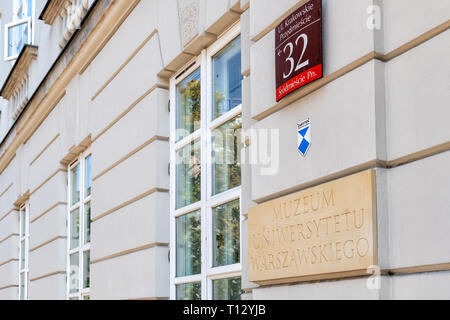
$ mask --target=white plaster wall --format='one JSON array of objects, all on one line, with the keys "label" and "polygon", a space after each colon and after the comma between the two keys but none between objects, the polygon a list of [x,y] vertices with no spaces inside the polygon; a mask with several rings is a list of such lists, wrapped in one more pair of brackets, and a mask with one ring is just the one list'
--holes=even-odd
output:
[{"label": "white plaster wall", "polygon": [[93,177],[94,177],[132,151],[141,146],[155,136],[169,137],[168,118],[168,91],[164,89],[156,89],[141,101],[112,127],[97,139],[92,146],[92,150],[95,155],[95,160],[93,163]]},{"label": "white plaster wall", "polygon": [[386,89],[388,156],[390,160],[396,159],[446,142],[450,141],[450,132],[449,128],[450,118],[450,91],[449,87],[450,79],[450,73],[443,70],[450,70],[450,44],[450,30],[447,31],[429,40],[421,45],[386,63]]},{"label": "white plaster wall", "polygon": [[[159,242],[160,243],[169,243],[169,209],[167,205],[169,202],[169,197],[168,193],[156,192],[146,197],[120,209],[115,212],[100,219],[92,223],[92,233],[91,260],[95,260],[101,258],[120,252]],[[104,264],[108,264],[107,260]]]},{"label": "white plaster wall", "polygon": [[123,299],[144,298],[165,297],[169,297],[169,273],[160,271],[169,269],[168,256],[168,248],[162,248],[156,247],[132,253],[102,262],[91,265],[91,295],[92,299]]},{"label": "white plaster wall", "polygon": [[61,171],[54,176],[49,180],[40,188],[33,194],[30,197],[30,221],[34,220],[37,217],[49,209],[58,202],[67,203],[67,172]]},{"label": "white plaster wall", "polygon": [[169,185],[167,168],[169,159],[167,142],[155,141],[138,152],[93,182],[92,191],[95,196],[92,200],[92,217],[93,219],[111,209],[127,201],[156,187],[169,189]]},{"label": "white plaster wall", "polygon": [[[30,271],[29,275],[30,279],[32,279],[47,275],[56,272],[66,271],[66,262],[67,262],[65,253],[67,252],[67,248],[66,239],[57,239],[33,251],[29,252],[29,267]],[[35,296],[38,296],[38,293],[35,293]]]},{"label": "white plaster wall", "polygon": [[398,268],[445,263],[450,262],[450,252],[449,248],[450,238],[449,232],[450,226],[450,199],[448,195],[450,188],[450,151],[439,154],[392,169],[387,170],[389,227],[390,259],[392,268]]},{"label": "white plaster wall", "polygon": [[436,0],[425,3],[420,0],[398,0],[394,1],[383,1],[383,16],[384,40],[385,54],[408,42],[437,26],[449,20],[450,5],[449,1],[443,0]]},{"label": "white plaster wall", "polygon": [[67,212],[67,205],[61,204],[51,210],[41,217],[30,224],[30,248],[34,248],[56,237],[65,237],[67,234],[66,228]]},{"label": "white plaster wall", "polygon": [[[260,121],[252,127],[257,130],[264,129],[273,129],[279,131],[279,147],[278,170],[273,170],[274,174],[268,175],[261,175],[261,169],[269,167],[261,164],[252,166],[252,200],[260,199],[332,174],[376,159],[376,144],[374,86],[374,73],[379,64],[371,61],[292,104]],[[302,157],[297,150],[297,123],[309,117],[311,122],[312,143],[307,157]],[[256,148],[257,144],[253,141],[249,149]],[[276,151],[272,162],[276,164]]]},{"label": "white plaster wall", "polygon": [[66,294],[66,274],[56,274],[51,276],[36,280],[29,283],[29,300],[65,300]]}]

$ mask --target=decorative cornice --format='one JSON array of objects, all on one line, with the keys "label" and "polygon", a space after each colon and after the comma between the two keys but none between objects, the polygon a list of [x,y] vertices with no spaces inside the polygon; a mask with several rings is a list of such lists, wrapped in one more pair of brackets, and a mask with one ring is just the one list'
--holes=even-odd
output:
[{"label": "decorative cornice", "polygon": [[44,21],[46,24],[51,25],[53,24],[56,18],[63,9],[65,7],[65,3],[69,1],[67,0],[48,0],[41,13],[39,17],[39,19]]},{"label": "decorative cornice", "polygon": [[37,46],[27,44],[23,48],[13,67],[8,76],[0,92],[0,96],[8,100],[13,96],[17,89],[17,85],[22,85],[24,79],[28,73],[29,67],[33,59],[37,57],[38,50]]},{"label": "decorative cornice", "polygon": [[199,28],[200,6],[200,0],[178,0],[178,8],[181,39],[183,48],[185,46],[194,38],[199,34]]},{"label": "decorative cornice", "polygon": [[30,196],[30,192],[28,189],[24,194],[18,197],[17,199],[14,203],[13,206],[19,209],[28,199],[29,201]]}]

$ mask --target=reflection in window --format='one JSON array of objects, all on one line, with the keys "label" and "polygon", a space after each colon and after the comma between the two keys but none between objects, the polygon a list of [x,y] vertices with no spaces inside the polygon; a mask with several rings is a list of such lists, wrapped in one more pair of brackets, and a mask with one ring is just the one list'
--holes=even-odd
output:
[{"label": "reflection in window", "polygon": [[79,246],[79,242],[80,222],[79,210],[78,208],[76,209],[70,213],[70,236],[71,234],[70,241],[70,249],[73,249],[78,247]]},{"label": "reflection in window", "polygon": [[241,139],[241,132],[242,126],[241,115],[225,123],[212,131],[213,145],[213,168],[212,173],[213,177],[213,187],[212,194],[214,195],[223,192],[227,190],[241,185],[241,152],[243,145]]},{"label": "reflection in window", "polygon": [[84,244],[90,243],[91,229],[91,203],[89,200],[89,202],[85,204],[84,217],[85,227],[83,231],[84,233]]},{"label": "reflection in window", "polygon": [[89,197],[91,195],[92,181],[91,159],[91,157],[93,156],[89,155],[86,159],[86,166],[85,179],[86,183],[85,190],[85,197]]},{"label": "reflection in window", "polygon": [[201,166],[200,139],[198,139],[184,147],[177,152],[176,163],[176,208],[178,208],[200,201],[201,197]]},{"label": "reflection in window", "polygon": [[187,276],[201,273],[201,233],[200,210],[183,215],[183,216],[176,218],[176,276]]},{"label": "reflection in window", "polygon": [[238,263],[240,262],[240,208],[239,199],[227,203],[214,208],[213,209],[213,267],[228,265]]},{"label": "reflection in window", "polygon": [[71,200],[70,204],[73,205],[80,201],[80,164],[79,164],[75,166],[77,167],[72,168],[70,172],[71,176],[70,178],[71,182],[70,191],[71,189]]},{"label": "reflection in window", "polygon": [[78,292],[79,282],[78,284],[79,278],[79,254],[77,253],[73,253],[75,254],[70,255],[69,279],[69,287],[70,293],[76,293]]},{"label": "reflection in window", "polygon": [[212,66],[213,66],[212,75],[212,87],[213,111],[212,120],[222,115],[242,103],[242,95],[241,82],[243,78],[241,71],[241,41],[240,36],[231,42],[223,49],[213,57]]},{"label": "reflection in window", "polygon": [[90,286],[90,251],[87,251],[83,253],[83,288],[89,288]]},{"label": "reflection in window", "polygon": [[213,300],[241,300],[241,295],[245,292],[241,288],[241,277],[236,277],[234,278],[214,280],[213,283]]},{"label": "reflection in window", "polygon": [[193,283],[188,283],[177,285],[176,286],[176,299],[179,300],[201,300],[201,283],[199,282],[195,282]]},{"label": "reflection in window", "polygon": [[177,96],[176,101],[176,142],[200,128],[201,98],[200,73],[200,68],[199,68],[177,85],[176,92]]}]

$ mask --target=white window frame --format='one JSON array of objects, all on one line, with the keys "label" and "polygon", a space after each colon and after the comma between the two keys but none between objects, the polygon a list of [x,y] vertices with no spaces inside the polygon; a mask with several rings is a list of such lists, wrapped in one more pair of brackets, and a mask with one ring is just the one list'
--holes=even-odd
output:
[{"label": "white window frame", "polygon": [[12,56],[8,56],[9,32],[8,32],[10,28],[12,28],[21,24],[27,23],[28,25],[29,32],[28,33],[28,41],[27,41],[30,45],[32,42],[32,31],[31,24],[32,26],[31,20],[33,20],[29,17],[27,18],[21,19],[21,20],[5,24],[5,47],[4,52],[6,61],[10,61],[14,60],[18,58],[19,54]]},{"label": "white window frame", "polygon": [[[4,57],[5,61],[12,61],[17,59],[20,53],[16,55],[12,56],[8,56],[8,33],[9,29],[16,26],[24,23],[28,23],[28,39],[27,44],[34,44],[35,38],[35,31],[34,24],[36,12],[35,13],[36,7],[35,0],[31,1],[32,8],[31,12],[32,16],[28,17],[15,21],[14,20],[14,16],[17,12],[13,12],[13,22],[5,24],[4,36]],[[14,4],[13,9],[14,11]]]},{"label": "white window frame", "polygon": [[[216,195],[212,195],[212,142],[212,131],[216,128],[242,113],[242,104],[213,120],[212,120],[212,57],[233,40],[240,35],[240,22],[237,22],[214,43],[182,68],[183,72],[176,75],[170,79],[170,103],[171,107],[170,118],[170,229],[170,299],[176,299],[176,285],[195,282],[200,282],[202,300],[211,300],[213,296],[213,280],[230,278],[242,276],[241,258],[238,264],[216,267],[212,267],[212,234],[213,230],[212,221],[212,209],[218,206],[241,198],[241,185]],[[201,274],[182,277],[176,277],[176,218],[197,210],[201,210]],[[176,209],[176,168],[175,164],[176,152],[200,137],[201,155],[201,201]],[[200,128],[187,136],[176,142],[176,86],[200,67],[201,95],[201,123]],[[241,226],[244,218],[240,213]],[[242,252],[242,246],[240,242],[240,252]]]},{"label": "white window frame", "polygon": [[[23,273],[25,282],[23,285],[24,291],[24,300],[28,300],[28,295],[29,273],[29,241],[30,235],[29,228],[30,230],[29,215],[29,201],[27,201],[19,208],[19,271],[19,277],[18,300],[22,300],[21,297],[21,292],[22,284],[21,277]],[[24,268],[21,267],[22,251],[22,242],[24,242]],[[25,230],[22,236],[22,232],[23,226]],[[24,215],[21,214],[24,213]]]},{"label": "white window frame", "polygon": [[[91,242],[84,244],[85,230],[85,205],[91,201],[92,197],[92,188],[90,196],[86,196],[85,192],[86,190],[86,160],[90,155],[92,160],[92,153],[89,149],[79,155],[77,159],[68,166],[68,179],[67,198],[68,200],[66,221],[67,231],[67,253],[66,264],[67,268],[66,277],[66,291],[68,300],[76,298],[79,300],[85,300],[86,297],[90,298],[90,287],[83,289],[84,269],[84,252],[90,252]],[[71,206],[71,169],[75,168],[80,163],[80,200],[75,204]],[[79,243],[78,248],[70,249],[71,236],[70,213],[79,208],[79,217],[80,221],[79,232]],[[78,253],[78,293],[70,293],[70,256],[75,253]]]}]

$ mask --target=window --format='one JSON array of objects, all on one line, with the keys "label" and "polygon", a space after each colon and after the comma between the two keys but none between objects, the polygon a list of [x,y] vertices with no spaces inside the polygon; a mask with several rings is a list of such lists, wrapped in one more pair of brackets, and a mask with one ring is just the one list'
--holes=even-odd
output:
[{"label": "window", "polygon": [[5,60],[13,60],[17,58],[25,44],[31,44],[34,37],[32,30],[32,19],[34,16],[34,0],[13,0],[13,21],[5,25]]},{"label": "window", "polygon": [[203,52],[187,69],[171,80],[171,105],[175,107],[171,114],[171,189],[171,298],[183,300],[216,299],[240,299],[241,293],[240,233],[241,217],[240,211],[241,181],[240,153],[242,148],[241,135],[241,79],[241,47],[238,24],[232,28],[212,46]]},{"label": "window", "polygon": [[29,264],[28,260],[29,254],[29,202],[27,202],[22,206],[20,207],[19,214],[19,229],[20,227],[19,236],[19,295],[19,300],[27,300],[28,298],[29,269]]},{"label": "window", "polygon": [[67,244],[68,248],[67,265],[67,284],[68,298],[71,300],[85,300],[89,299],[90,293],[90,237],[91,215],[91,188],[92,184],[91,167],[92,156],[88,151],[79,156],[77,160],[69,166],[68,175],[68,183],[69,181],[68,193],[69,207],[67,220],[68,222],[68,240]]}]

